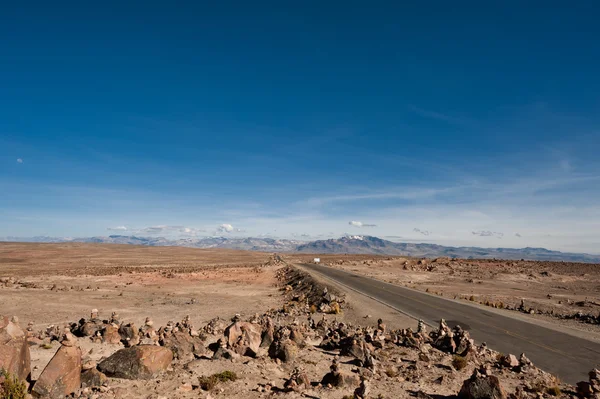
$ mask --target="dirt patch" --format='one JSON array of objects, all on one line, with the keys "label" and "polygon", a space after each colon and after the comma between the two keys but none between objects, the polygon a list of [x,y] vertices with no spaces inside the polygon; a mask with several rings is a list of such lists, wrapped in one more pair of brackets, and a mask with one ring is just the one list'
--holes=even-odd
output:
[{"label": "dirt patch", "polygon": [[[60,257],[49,257],[47,262],[54,263],[59,258],[67,260],[68,265],[53,264],[50,271],[31,270],[21,264],[45,266],[39,254],[30,254],[34,259],[10,265],[9,282],[0,288],[0,314],[18,315],[21,321],[14,320],[7,330],[14,332],[19,323],[31,342],[32,378],[36,380],[60,346],[76,345],[82,349],[82,364],[89,370],[109,369],[97,366],[127,346],[152,345],[172,349],[174,360],[156,370],[145,368],[143,381],[110,377],[98,387],[78,389],[74,397],[100,399],[127,398],[178,399],[204,397],[258,398],[270,396],[337,398],[418,397],[422,398],[455,396],[461,389],[467,390],[498,378],[497,391],[525,398],[548,396],[549,388],[558,396],[567,398],[575,394],[575,388],[538,369],[524,357],[503,356],[484,346],[475,346],[466,331],[443,324],[429,332],[423,324],[399,326],[379,312],[383,305],[369,303],[364,308],[360,298],[333,284],[286,266],[284,259],[267,254],[251,255],[252,262],[244,263],[239,253],[233,254],[232,263],[223,254],[220,259],[210,258],[199,264],[176,267],[189,261],[187,251],[180,260],[175,252],[162,266],[154,259],[150,270],[142,266],[120,265],[117,255],[107,252],[95,261],[101,265],[96,273],[68,274],[68,270],[85,270],[68,260],[75,257],[60,247]],[[152,256],[138,248],[139,253],[147,263]],[[2,328],[9,323],[8,318],[0,318]],[[130,361],[146,361],[132,357]],[[129,269],[112,273],[122,267]]]}]

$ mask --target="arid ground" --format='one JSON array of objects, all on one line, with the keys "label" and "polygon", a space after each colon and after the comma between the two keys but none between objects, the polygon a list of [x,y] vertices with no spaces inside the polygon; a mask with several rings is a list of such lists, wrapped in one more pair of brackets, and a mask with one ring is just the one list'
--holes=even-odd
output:
[{"label": "arid ground", "polygon": [[[169,247],[141,247],[122,245],[0,243],[0,316],[17,316],[23,330],[28,326],[35,336],[52,326],[64,326],[84,318],[89,320],[91,309],[98,309],[101,319],[109,319],[114,311],[122,322],[144,327],[145,317],[151,317],[157,330],[169,322],[181,322],[187,315],[198,330],[218,316],[226,327],[234,316],[244,321],[266,312],[281,326],[293,330],[298,326],[306,337],[295,361],[289,362],[271,359],[263,349],[256,357],[211,360],[212,352],[183,364],[176,362],[156,378],[141,381],[112,378],[101,388],[76,391],[75,395],[84,398],[124,398],[261,397],[279,395],[340,398],[353,393],[359,382],[331,388],[319,384],[341,349],[325,349],[317,345],[323,338],[305,324],[308,316],[316,321],[325,318],[331,334],[339,334],[335,321],[365,326],[365,332],[377,330],[377,318],[383,318],[388,331],[410,328],[401,333],[408,337],[418,329],[417,322],[359,294],[345,291],[340,313],[314,309],[305,293],[281,280],[281,272],[287,265],[312,260],[313,256],[278,256],[266,253]],[[447,296],[462,296],[514,305],[524,298],[526,306],[553,309],[599,311],[599,271],[597,266],[527,262],[458,261],[440,260],[435,262],[389,257],[323,255],[322,263]],[[507,392],[512,392],[526,381],[533,385],[531,397],[558,384],[556,380],[522,364],[511,369],[497,364],[499,357],[486,349],[478,349],[469,367],[458,369],[452,365],[453,357],[423,342],[415,347],[397,346],[387,334],[384,347],[370,346],[377,365],[358,367],[352,358],[341,357],[340,372],[371,381],[371,397],[410,397],[419,392],[452,396],[477,367],[492,365]],[[60,340],[48,340],[30,346],[32,377],[35,382],[61,345]],[[98,363],[123,347],[123,344],[108,344],[83,336],[76,340],[85,358]],[[236,371],[239,379],[206,392],[198,388],[198,377],[224,371]],[[303,390],[286,390],[285,383],[297,366],[305,373],[313,384]],[[206,352],[217,340],[222,331],[205,338]],[[331,290],[341,292],[343,288],[330,285]]]}]

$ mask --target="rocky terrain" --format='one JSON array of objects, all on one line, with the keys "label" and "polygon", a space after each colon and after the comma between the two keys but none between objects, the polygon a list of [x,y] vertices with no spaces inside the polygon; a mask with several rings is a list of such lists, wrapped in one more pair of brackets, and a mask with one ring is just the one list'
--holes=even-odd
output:
[{"label": "rocky terrain", "polygon": [[[501,354],[481,343],[477,345],[459,325],[451,329],[442,319],[437,329],[428,332],[423,322],[415,328],[390,329],[383,320],[367,316],[359,324],[347,318],[350,307],[343,293],[318,281],[274,256],[265,265],[276,272],[279,306],[245,317],[234,315],[231,319],[216,317],[196,327],[194,315],[159,325],[150,314],[140,323],[127,320],[116,311],[101,312],[95,309],[80,319],[36,329],[32,323],[23,326],[15,315],[0,317],[0,366],[10,372],[1,380],[4,393],[18,389],[14,377],[27,382],[27,390],[32,397],[61,398],[67,395],[80,398],[170,398],[223,397],[244,398],[278,396],[290,397],[355,398],[415,397],[424,399],[445,397],[484,398],[600,397],[600,372],[592,369],[589,380],[574,386],[561,383],[557,378],[535,367],[524,354]],[[32,367],[32,361],[41,351],[52,352],[46,362]]]},{"label": "rocky terrain", "polygon": [[539,248],[491,248],[469,247],[451,247],[434,244],[420,243],[408,243],[394,242],[371,236],[347,236],[336,239],[320,240],[310,242],[295,240],[267,238],[210,237],[171,239],[160,237],[147,237],[116,235],[80,238],[40,237],[23,238],[19,237],[0,237],[0,241],[21,242],[68,243],[93,243],[139,245],[150,246],[176,246],[196,248],[215,248],[288,253],[331,254],[367,254],[390,255],[435,258],[440,257],[486,259],[506,259],[517,260],[526,259],[535,260],[600,263],[600,255],[595,255],[576,253],[567,253]]}]

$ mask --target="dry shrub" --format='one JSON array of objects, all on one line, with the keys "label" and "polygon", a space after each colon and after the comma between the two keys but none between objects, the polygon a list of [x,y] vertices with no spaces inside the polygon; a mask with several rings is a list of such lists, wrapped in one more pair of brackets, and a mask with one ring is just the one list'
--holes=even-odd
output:
[{"label": "dry shrub", "polygon": [[12,376],[9,372],[2,369],[1,371],[0,386],[0,398],[5,399],[25,399],[27,395],[27,388],[25,383],[19,380],[17,376]]},{"label": "dry shrub", "polygon": [[562,392],[558,386],[551,386],[553,387],[548,387],[546,391],[549,395],[554,396],[560,396]]},{"label": "dry shrub", "polygon": [[217,373],[210,376],[202,376],[198,378],[200,387],[205,391],[209,391],[213,389],[220,383],[230,381],[236,381],[238,377],[237,377],[236,373],[232,371],[227,370],[220,373]]},{"label": "dry shrub", "polygon": [[468,363],[466,358],[462,356],[458,355],[454,355],[453,358],[452,362],[452,366],[457,370],[461,370],[465,368],[466,367]]},{"label": "dry shrub", "polygon": [[389,367],[385,370],[385,374],[390,378],[394,378],[398,376],[399,374],[397,369],[393,367]]}]

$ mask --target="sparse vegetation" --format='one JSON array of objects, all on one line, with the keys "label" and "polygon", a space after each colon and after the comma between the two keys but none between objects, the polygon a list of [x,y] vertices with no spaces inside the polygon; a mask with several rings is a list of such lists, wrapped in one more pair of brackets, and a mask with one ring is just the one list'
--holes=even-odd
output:
[{"label": "sparse vegetation", "polygon": [[469,298],[469,301],[473,301],[471,302],[475,301],[475,298],[472,294]]},{"label": "sparse vegetation", "polygon": [[467,365],[467,360],[465,357],[458,355],[454,355],[452,362],[452,366],[457,370],[460,370],[464,369]]},{"label": "sparse vegetation", "polygon": [[385,374],[390,378],[394,378],[398,376],[399,374],[397,369],[393,367],[389,367],[385,370]]},{"label": "sparse vegetation", "polygon": [[1,374],[4,380],[0,385],[0,399],[25,399],[27,394],[27,388],[25,383],[20,381],[17,377],[12,375],[5,370],[1,370]]},{"label": "sparse vegetation", "polygon": [[562,392],[558,386],[551,386],[553,387],[548,387],[546,391],[549,395],[554,396],[560,396]]},{"label": "sparse vegetation", "polygon": [[52,349],[52,345],[48,343],[44,343],[44,344],[40,346],[44,349],[48,349],[46,350]]},{"label": "sparse vegetation", "polygon": [[218,373],[209,376],[202,376],[198,378],[200,387],[202,390],[209,391],[213,389],[220,383],[231,381],[236,381],[238,377],[235,372],[228,370]]},{"label": "sparse vegetation", "polygon": [[313,303],[310,307],[310,313],[312,313],[313,314],[317,312],[317,306],[314,304]]}]

